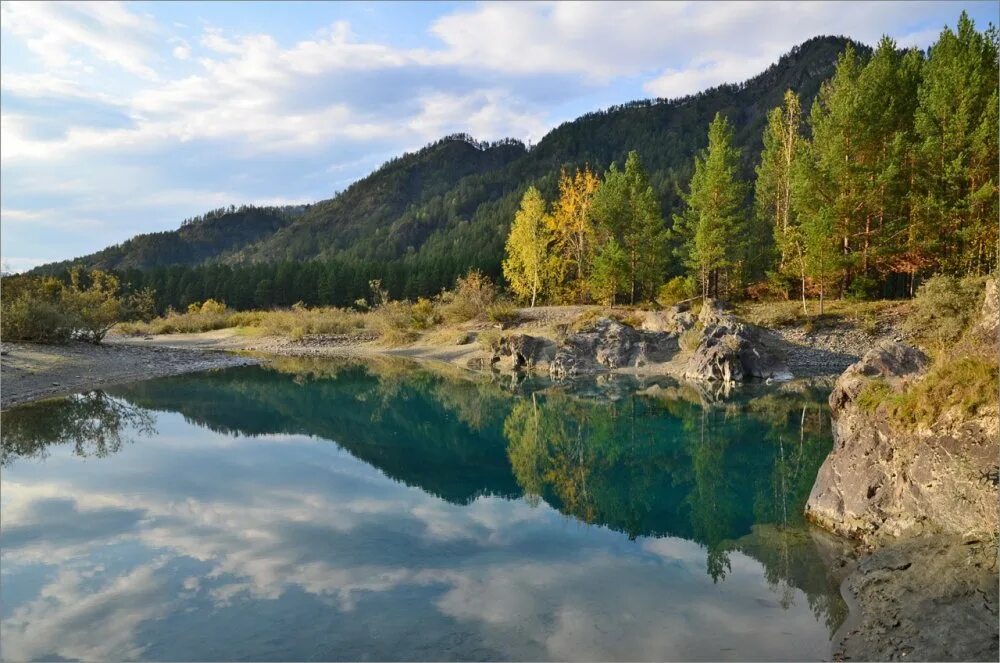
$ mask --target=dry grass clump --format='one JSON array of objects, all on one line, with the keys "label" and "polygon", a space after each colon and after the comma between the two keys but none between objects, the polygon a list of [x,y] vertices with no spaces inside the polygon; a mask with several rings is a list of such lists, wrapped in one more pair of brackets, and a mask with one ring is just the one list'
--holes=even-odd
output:
[{"label": "dry grass clump", "polygon": [[995,360],[991,362],[982,357],[963,357],[953,361],[937,362],[926,376],[914,384],[902,394],[890,397],[887,401],[890,416],[895,421],[905,426],[929,425],[937,421],[944,412],[954,409],[964,416],[974,416],[987,407],[996,405],[1000,383],[998,365]]},{"label": "dry grass clump", "polygon": [[503,328],[514,326],[520,319],[519,309],[510,300],[497,300],[488,306],[486,312],[488,319],[492,322],[499,325]]},{"label": "dry grass clump", "polygon": [[594,307],[584,311],[579,315],[569,324],[567,331],[571,333],[577,333],[585,330],[591,327],[598,319],[605,318],[609,318],[631,327],[638,328],[643,324],[645,317],[641,311],[624,309],[622,310],[609,310],[605,308],[600,308]]},{"label": "dry grass clump", "polygon": [[466,276],[458,278],[454,291],[442,293],[439,299],[441,315],[446,322],[464,322],[470,320],[487,318],[490,307],[498,300],[498,291],[495,285],[488,277],[477,270],[472,270]]},{"label": "dry grass clump", "polygon": [[227,328],[251,329],[262,335],[289,336],[299,341],[307,335],[322,334],[345,334],[365,327],[365,319],[362,314],[351,310],[328,307],[309,308],[299,303],[290,309],[266,311],[232,311],[220,302],[208,300],[201,304],[193,304],[183,313],[172,311],[147,323],[131,323],[119,326],[119,332],[128,335],[186,333],[197,333]]},{"label": "dry grass clump", "polygon": [[856,402],[865,412],[873,413],[880,407],[884,407],[890,421],[902,428],[907,429],[935,424],[945,412],[953,411],[963,416],[975,416],[990,407],[996,408],[997,395],[1000,390],[1000,368],[995,360],[990,361],[983,357],[962,357],[954,360],[937,362],[924,377],[914,383],[901,393],[895,393],[884,379],[871,380],[860,391]]},{"label": "dry grass clump", "polygon": [[679,342],[681,349],[688,351],[694,351],[700,345],[703,335],[703,326],[699,321],[691,328],[685,331],[680,335]]},{"label": "dry grass clump", "polygon": [[379,333],[381,341],[386,345],[393,346],[403,345],[414,341],[418,335],[413,328],[413,318],[412,305],[404,301],[391,301],[383,304],[368,314],[368,319],[371,327]]},{"label": "dry grass clump", "polygon": [[854,324],[870,333],[875,333],[884,319],[893,315],[902,303],[895,301],[858,301],[844,299],[840,300],[827,300],[824,304],[824,314],[819,314],[819,300],[807,300],[808,315],[803,313],[801,300],[758,302],[744,302],[736,305],[735,312],[746,321],[759,326],[772,328],[800,326],[809,331],[833,327],[846,323]]},{"label": "dry grass clump", "polygon": [[118,326],[118,331],[123,334],[128,335],[186,333],[198,333],[236,326],[232,318],[234,312],[227,308],[224,303],[210,299],[202,303],[196,303],[189,305],[187,311],[182,313],[171,310],[164,316],[154,318],[148,322],[127,323]]},{"label": "dry grass clump", "polygon": [[243,326],[259,327],[265,334],[278,336],[289,335],[300,340],[306,335],[329,334],[346,334],[362,329],[366,326],[364,315],[353,310],[330,307],[309,308],[301,304],[296,304],[290,309],[254,312],[242,318]]}]

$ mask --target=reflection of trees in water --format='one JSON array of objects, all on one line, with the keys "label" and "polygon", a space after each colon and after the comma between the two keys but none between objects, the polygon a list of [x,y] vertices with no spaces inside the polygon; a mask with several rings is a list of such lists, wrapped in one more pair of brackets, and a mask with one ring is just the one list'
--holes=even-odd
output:
[{"label": "reflection of trees in water", "polygon": [[[532,500],[544,500],[565,514],[636,537],[673,535],[696,541],[706,547],[708,571],[716,581],[726,578],[731,551],[742,549],[755,524],[771,523],[778,532],[801,531],[803,505],[822,459],[831,447],[824,394],[769,391],[759,398],[708,405],[700,392],[680,385],[652,388],[625,381],[581,382],[568,386],[521,384],[514,394],[490,378],[461,371],[436,371],[399,359],[373,361],[314,359],[279,360],[269,368],[249,367],[200,376],[187,376],[136,384],[116,391],[144,407],[182,412],[191,421],[215,430],[245,434],[303,433],[331,440],[392,478],[461,505],[481,495],[525,496]],[[790,599],[790,587],[803,587],[797,569],[810,567],[797,559],[817,555],[808,545],[790,545],[785,537],[773,536],[766,541],[766,567],[784,585],[772,585]]]},{"label": "reflection of trees in water", "polygon": [[546,499],[559,509],[588,523],[600,523],[634,536],[670,534],[694,539],[707,547],[707,567],[714,580],[723,579],[730,568],[728,554],[735,540],[747,534],[754,523],[774,523],[782,527],[802,527],[802,508],[821,461],[829,449],[829,429],[823,430],[825,412],[810,393],[718,408],[696,405],[696,399],[663,398],[668,390],[659,390],[656,401],[634,396],[617,401],[587,401],[554,391],[518,401],[503,425],[515,478],[526,494]]},{"label": "reflection of trees in water", "polygon": [[113,398],[99,390],[26,405],[4,412],[0,464],[7,466],[16,458],[45,458],[49,445],[73,443],[76,455],[86,457],[104,457],[120,450],[125,442],[131,442],[134,436],[149,435],[154,432],[154,418],[150,412],[125,401]]}]

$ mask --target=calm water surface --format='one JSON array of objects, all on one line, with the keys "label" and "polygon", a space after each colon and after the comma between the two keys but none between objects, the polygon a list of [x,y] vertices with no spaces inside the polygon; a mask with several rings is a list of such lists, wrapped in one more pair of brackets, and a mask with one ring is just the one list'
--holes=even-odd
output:
[{"label": "calm water surface", "polygon": [[0,631],[3,659],[288,660],[508,659],[517,660],[823,659],[829,656],[829,639],[847,612],[829,571],[839,551],[835,542],[803,526],[802,506],[831,441],[824,393],[793,386],[744,391],[712,406],[690,389],[610,378],[563,387],[434,373],[402,362],[280,360],[271,365],[163,379],[16,408],[4,413],[0,553]]}]

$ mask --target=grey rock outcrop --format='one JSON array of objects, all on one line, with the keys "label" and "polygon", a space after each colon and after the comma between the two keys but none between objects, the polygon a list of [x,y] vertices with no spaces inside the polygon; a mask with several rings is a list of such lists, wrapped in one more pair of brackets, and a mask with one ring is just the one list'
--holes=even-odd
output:
[{"label": "grey rock outcrop", "polygon": [[781,357],[762,342],[760,330],[737,320],[734,316],[724,311],[720,304],[714,300],[709,299],[704,302],[698,321],[703,325],[702,337],[684,369],[684,377],[693,380],[732,382],[741,381],[752,377],[782,380],[791,379],[792,375]]},{"label": "grey rock outcrop", "polygon": [[490,365],[498,369],[508,371],[515,371],[530,370],[551,361],[555,353],[555,345],[547,339],[523,334],[511,334],[499,338],[492,349],[492,355],[490,359]]},{"label": "grey rock outcrop", "polygon": [[858,405],[858,397],[865,385],[875,377],[886,381],[892,390],[901,391],[924,374],[928,361],[921,352],[903,343],[888,341],[876,346],[840,376],[830,396],[835,441],[833,450],[822,465],[806,506],[806,516],[812,521],[839,534],[868,541],[892,537],[942,533],[961,535],[995,533],[998,524],[996,466],[999,447],[996,409],[975,416],[943,417],[928,428],[905,430],[893,425],[883,407],[871,411]]},{"label": "grey rock outcrop", "polygon": [[693,327],[696,321],[688,305],[677,305],[662,311],[652,311],[647,313],[642,324],[642,330],[652,332],[661,332],[679,334]]},{"label": "grey rock outcrop", "polygon": [[628,368],[640,368],[651,363],[657,363],[669,360],[679,349],[676,335],[667,333],[640,331],[609,318],[600,318],[589,327],[575,334],[568,336],[556,352],[549,369],[551,377],[558,379],[605,370]]}]

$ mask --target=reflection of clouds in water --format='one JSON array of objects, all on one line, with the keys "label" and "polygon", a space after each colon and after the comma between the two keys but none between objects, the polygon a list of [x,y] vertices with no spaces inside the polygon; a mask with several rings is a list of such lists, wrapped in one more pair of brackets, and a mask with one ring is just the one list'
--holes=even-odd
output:
[{"label": "reflection of clouds in water", "polygon": [[[140,509],[99,506],[92,508],[81,508],[80,502],[64,497],[39,497],[30,501],[18,500],[19,510],[12,513],[4,509],[4,526],[0,538],[6,559],[11,551],[16,551],[8,558],[42,561],[74,556],[85,552],[95,539],[110,542],[133,532],[145,514]],[[3,492],[16,491],[9,483],[2,486]]]},{"label": "reflection of clouds in water", "polygon": [[[158,440],[135,459],[102,461],[99,483],[89,472],[60,472],[60,458],[50,458],[48,476],[64,477],[62,482],[4,481],[4,563],[16,565],[44,559],[73,560],[74,568],[94,568],[100,546],[132,537],[148,549],[147,556],[182,556],[203,562],[209,570],[201,577],[172,577],[161,560],[126,570],[111,568],[100,579],[119,573],[92,591],[83,591],[74,571],[63,572],[3,622],[5,655],[19,659],[51,654],[88,659],[137,658],[144,652],[136,631],[141,624],[182,606],[206,600],[217,610],[245,605],[250,600],[277,600],[292,589],[333,600],[335,608],[364,616],[365,600],[409,587],[424,587],[442,615],[473,628],[483,644],[512,658],[655,658],[701,656],[707,635],[747,657],[766,656],[775,618],[806,645],[824,640],[825,630],[808,612],[783,613],[761,604],[769,595],[760,565],[744,555],[733,554],[733,574],[717,587],[704,572],[704,548],[679,538],[629,542],[617,532],[578,524],[547,506],[485,497],[461,507],[387,480],[377,471],[343,453],[330,453],[331,444],[302,438],[296,446],[283,439],[276,450],[268,440],[247,441],[235,455],[232,439],[197,430],[198,445],[186,444],[181,460],[169,442]],[[183,463],[198,482],[198,491],[177,499],[172,479]],[[390,625],[404,633],[416,617],[405,614]],[[145,490],[137,490],[136,476],[146,473]]]},{"label": "reflection of clouds in water", "polygon": [[[713,586],[710,578],[699,569],[705,554],[698,545],[673,539],[671,543],[690,546],[697,564],[667,569],[658,561],[644,556],[624,557],[591,550],[583,559],[566,562],[497,565],[450,576],[451,587],[436,603],[443,612],[464,621],[480,621],[491,626],[496,641],[486,643],[502,647],[523,638],[534,639],[545,657],[560,660],[694,659],[706,657],[706,641],[718,646],[716,658],[725,658],[729,648],[746,660],[770,658],[775,636],[787,638],[802,658],[825,657],[825,631],[806,610],[793,613],[782,611],[775,601],[764,602],[770,595],[758,566],[755,573],[734,575],[722,586]],[[776,633],[773,626],[780,621],[783,635]]]},{"label": "reflection of clouds in water", "polygon": [[59,572],[53,580],[40,589],[38,598],[14,610],[12,615],[2,621],[3,656],[7,660],[32,660],[52,657],[53,653],[66,658],[97,661],[116,660],[133,660],[141,658],[143,647],[134,641],[134,633],[142,623],[164,616],[173,607],[165,599],[165,581],[158,573],[163,563],[162,559],[155,561],[113,578],[98,588],[91,587],[87,580],[88,573],[70,569]]}]

